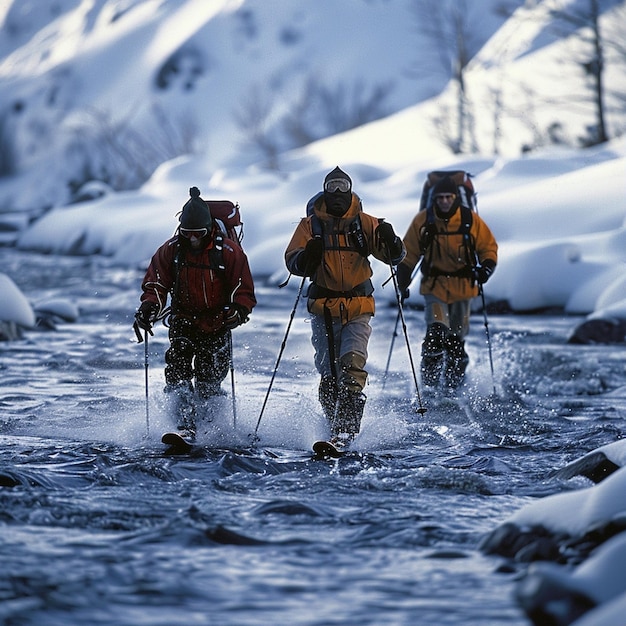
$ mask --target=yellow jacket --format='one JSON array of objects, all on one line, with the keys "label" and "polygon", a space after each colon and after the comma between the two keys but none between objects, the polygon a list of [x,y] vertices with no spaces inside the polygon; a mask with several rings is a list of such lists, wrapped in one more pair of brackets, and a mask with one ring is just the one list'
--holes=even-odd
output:
[{"label": "yellow jacket", "polygon": [[[443,219],[434,208],[434,223],[437,233],[425,252],[420,245],[422,230],[427,224],[428,216],[427,209],[417,213],[405,234],[404,241],[407,254],[403,262],[411,274],[421,256],[425,257],[421,268],[423,275],[420,285],[420,294],[430,294],[447,303],[471,299],[479,294],[478,286],[472,276],[473,260],[461,233],[462,211],[460,207],[447,219]],[[481,265],[489,259],[496,265],[498,248],[497,243],[490,229],[477,213],[473,212],[469,236],[477,257]]]},{"label": "yellow jacket", "polygon": [[[371,255],[386,263],[390,261],[386,256],[386,247],[374,233],[381,220],[362,212],[360,198],[353,192],[351,205],[345,215],[339,219],[328,214],[322,195],[314,204],[314,214],[322,228],[324,241],[324,249],[322,261],[311,279],[312,283],[309,290],[308,309],[311,314],[324,314],[324,307],[328,308],[333,317],[339,317],[345,322],[361,314],[374,314],[375,306],[371,281],[372,271],[371,265],[367,257]],[[315,234],[316,225],[312,216],[308,216],[300,221],[285,252],[285,262],[290,272],[297,275],[303,275],[298,267],[297,258]],[[355,228],[359,223],[363,246],[358,247],[356,235],[350,234]]]}]

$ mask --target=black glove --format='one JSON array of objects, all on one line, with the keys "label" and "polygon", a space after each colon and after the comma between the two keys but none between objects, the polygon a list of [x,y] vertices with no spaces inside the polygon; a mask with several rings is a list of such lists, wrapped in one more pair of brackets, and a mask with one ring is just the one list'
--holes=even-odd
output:
[{"label": "black glove", "polygon": [[419,245],[422,252],[426,251],[432,243],[434,238],[437,233],[437,229],[435,224],[427,224],[420,230]]},{"label": "black glove", "polygon": [[482,264],[476,268],[476,278],[479,284],[483,284],[487,282],[495,270],[496,264],[493,260],[487,258]]},{"label": "black glove", "polygon": [[320,237],[316,237],[308,241],[308,242],[305,248],[300,254],[298,261],[298,266],[302,271],[304,276],[312,276],[315,272],[322,261],[323,253],[323,241]]},{"label": "black glove", "polygon": [[135,326],[146,331],[151,335],[153,335],[152,326],[157,317],[157,314],[159,310],[159,305],[150,301],[143,301],[135,314]]},{"label": "black glove", "polygon": [[397,259],[403,255],[403,247],[401,239],[396,235],[391,224],[382,220],[377,227],[375,233],[384,244],[391,259]]},{"label": "black glove", "polygon": [[396,271],[398,286],[401,298],[401,303],[408,299],[410,295],[409,286],[411,282],[411,271],[407,265],[401,262],[397,267]]},{"label": "black glove", "polygon": [[228,330],[232,330],[237,327],[248,321],[248,311],[243,306],[236,304],[232,304],[224,308],[224,325]]}]

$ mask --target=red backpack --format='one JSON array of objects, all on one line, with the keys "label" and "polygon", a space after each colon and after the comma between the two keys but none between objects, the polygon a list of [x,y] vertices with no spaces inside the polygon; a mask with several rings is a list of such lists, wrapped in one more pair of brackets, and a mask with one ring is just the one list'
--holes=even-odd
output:
[{"label": "red backpack", "polygon": [[243,228],[243,223],[241,219],[239,204],[226,200],[205,200],[212,217],[218,224],[224,235],[237,243],[241,246],[244,237]]}]

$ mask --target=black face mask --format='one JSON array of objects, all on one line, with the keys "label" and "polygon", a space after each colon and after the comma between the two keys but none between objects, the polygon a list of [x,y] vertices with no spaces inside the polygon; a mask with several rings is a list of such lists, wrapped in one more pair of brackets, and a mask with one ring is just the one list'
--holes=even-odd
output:
[{"label": "black face mask", "polygon": [[342,217],[349,210],[352,200],[352,194],[350,191],[346,192],[341,192],[337,191],[335,192],[324,192],[324,198],[327,210],[329,214],[335,217]]}]

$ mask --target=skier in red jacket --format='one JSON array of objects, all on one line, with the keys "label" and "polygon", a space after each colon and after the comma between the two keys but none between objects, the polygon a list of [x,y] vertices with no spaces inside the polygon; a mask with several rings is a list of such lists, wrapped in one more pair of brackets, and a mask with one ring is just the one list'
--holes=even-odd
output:
[{"label": "skier in red jacket", "polygon": [[247,321],[256,301],[253,282],[247,258],[239,243],[226,237],[212,218],[208,205],[201,197],[198,187],[191,187],[190,198],[183,207],[179,226],[175,235],[159,247],[152,258],[142,284],[141,304],[135,315],[135,326],[152,334],[152,324],[165,315],[168,293],[171,300],[169,335],[170,346],[165,355],[165,393],[175,401],[179,429],[189,431],[188,435],[193,436],[195,428],[194,411],[194,394],[202,399],[221,394],[221,383],[228,374],[231,356],[231,331]]}]

